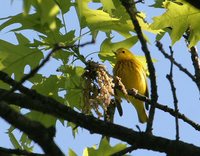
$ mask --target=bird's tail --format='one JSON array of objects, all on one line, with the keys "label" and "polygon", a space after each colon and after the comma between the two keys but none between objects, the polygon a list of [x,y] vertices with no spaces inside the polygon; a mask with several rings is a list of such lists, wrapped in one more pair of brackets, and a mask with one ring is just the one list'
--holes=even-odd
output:
[{"label": "bird's tail", "polygon": [[135,107],[137,111],[139,122],[143,123],[147,122],[148,118],[148,117],[145,110],[144,106],[144,102],[141,101],[134,98],[131,98],[130,100],[131,102]]}]

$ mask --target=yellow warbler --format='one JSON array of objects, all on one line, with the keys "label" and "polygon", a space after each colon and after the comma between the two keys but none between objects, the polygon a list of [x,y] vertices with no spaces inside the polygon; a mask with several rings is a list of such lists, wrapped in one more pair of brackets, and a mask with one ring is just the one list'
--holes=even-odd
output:
[{"label": "yellow warbler", "polygon": [[[116,63],[113,71],[114,75],[120,77],[122,82],[126,89],[130,89],[135,88],[140,94],[148,96],[148,89],[146,77],[146,73],[144,68],[141,62],[137,59],[135,55],[133,54],[128,50],[124,48],[120,48],[115,52],[116,58]],[[138,117],[140,122],[143,123],[147,122],[148,118],[144,107],[144,102],[138,100],[131,96],[127,96],[126,99],[132,103],[135,107],[137,111]],[[125,98],[122,94],[118,90],[119,95],[124,98]]]}]

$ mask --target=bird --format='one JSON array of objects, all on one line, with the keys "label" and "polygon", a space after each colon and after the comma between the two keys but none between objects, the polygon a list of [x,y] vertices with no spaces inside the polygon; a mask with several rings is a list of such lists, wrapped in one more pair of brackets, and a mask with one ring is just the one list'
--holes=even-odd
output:
[{"label": "bird", "polygon": [[[137,90],[138,92],[139,93],[148,97],[149,95],[148,91],[148,87],[147,80],[146,71],[144,68],[142,63],[132,52],[127,49],[123,48],[120,48],[115,51],[114,52],[116,57],[116,61],[115,65],[113,69],[113,74],[116,78],[117,75],[121,80],[121,81],[127,90],[133,89],[133,88]],[[129,95],[125,97],[121,90],[117,90],[117,96],[120,96],[120,98],[125,98],[126,100],[131,102],[131,103],[135,108],[137,112],[138,118],[140,123],[145,123],[148,121],[148,117],[145,110],[144,103],[144,102],[134,98],[134,97]]]}]

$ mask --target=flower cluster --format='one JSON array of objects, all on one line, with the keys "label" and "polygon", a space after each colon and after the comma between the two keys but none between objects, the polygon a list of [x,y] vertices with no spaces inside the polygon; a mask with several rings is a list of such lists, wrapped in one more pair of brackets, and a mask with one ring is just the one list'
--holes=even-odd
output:
[{"label": "flower cluster", "polygon": [[99,111],[100,106],[106,113],[107,109],[111,102],[111,96],[115,95],[114,94],[114,85],[112,76],[109,75],[106,70],[105,66],[102,65],[92,61],[89,61],[84,74],[85,80],[86,80],[85,91],[84,96],[85,94],[85,104],[87,112],[92,110],[93,109],[99,117],[102,117],[103,116],[100,110]]}]

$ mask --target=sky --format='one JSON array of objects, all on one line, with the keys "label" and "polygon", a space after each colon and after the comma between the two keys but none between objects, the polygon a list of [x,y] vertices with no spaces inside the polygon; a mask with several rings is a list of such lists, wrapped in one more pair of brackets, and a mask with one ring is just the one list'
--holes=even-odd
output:
[{"label": "sky", "polygon": [[[198,90],[194,83],[184,74],[175,67],[174,68],[174,81],[176,86],[180,112],[184,114],[191,119],[200,124],[199,109],[199,95]],[[79,131],[75,139],[74,139],[70,128],[66,128],[59,121],[56,128],[57,132],[55,140],[64,153],[68,153],[68,148],[72,148],[79,155],[81,155],[84,148],[92,146],[99,143],[101,136],[96,134],[90,134],[87,130],[79,128]],[[158,102],[173,108],[173,101],[170,86],[166,76],[169,72],[170,62],[164,58],[162,54],[157,49],[155,46],[155,36],[151,34],[147,33],[151,43],[147,45],[153,58],[157,60],[155,64],[159,97]],[[156,109],[155,118],[153,128],[153,135],[165,137],[171,139],[175,139],[175,119],[168,114]],[[139,125],[141,130],[145,130],[146,125],[138,123],[137,115],[135,109],[125,101],[123,103],[123,115],[121,118],[116,112],[115,117],[116,123],[127,127],[137,131],[136,125]],[[183,39],[182,39],[173,46],[174,54],[176,60],[193,73],[192,63],[190,58],[190,54],[187,50],[187,48]],[[200,133],[187,124],[180,120],[179,119],[180,131],[180,139],[185,142],[191,143],[200,146]],[[22,5],[21,0],[14,0],[12,5],[10,0],[2,1],[0,7],[0,18],[2,18],[19,13],[22,9]],[[1,126],[0,131],[1,147],[12,148],[12,146],[6,133],[9,125],[0,118],[0,124]],[[74,8],[71,8],[69,13],[65,16],[67,28],[72,31],[74,28],[78,28],[77,19]],[[98,37],[96,43],[85,47],[81,49],[82,53],[91,52],[100,50],[100,44],[105,38],[105,34],[101,33]],[[59,62],[51,59],[40,72],[47,76],[51,73],[54,73],[59,65]],[[148,16],[147,20],[151,22],[153,16],[159,16],[163,11],[159,9],[155,10],[155,9],[142,6],[139,6],[139,10],[145,12]],[[16,39],[12,33],[7,31],[10,29],[6,29],[0,32],[0,39],[6,40],[13,43],[16,43]],[[136,150],[130,154],[137,156],[146,155],[151,156],[163,156],[166,154],[144,150]],[[164,45],[165,50],[169,53],[169,47],[171,43],[169,36],[165,35],[161,41]],[[131,50],[136,54],[140,55],[144,55],[141,50],[141,46],[138,42]],[[114,40],[118,41],[122,38],[114,33]],[[111,139],[112,146],[120,142],[115,139]],[[110,73],[112,70],[109,64],[105,63]],[[41,150],[37,145],[34,151],[40,152]],[[95,54],[91,56],[94,60],[98,58]],[[148,1],[148,5],[153,4],[153,0]],[[74,22],[68,22],[69,17]],[[90,35],[84,39],[90,40]],[[27,35],[33,35],[27,31]],[[16,133],[18,137],[20,133],[17,131]],[[78,37],[79,30],[76,31]],[[199,44],[197,48],[199,49]]]}]

